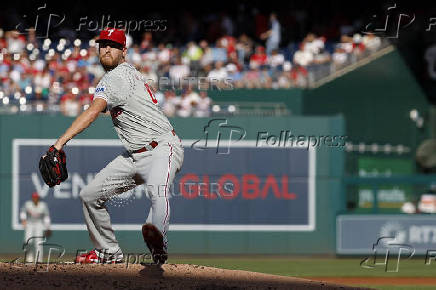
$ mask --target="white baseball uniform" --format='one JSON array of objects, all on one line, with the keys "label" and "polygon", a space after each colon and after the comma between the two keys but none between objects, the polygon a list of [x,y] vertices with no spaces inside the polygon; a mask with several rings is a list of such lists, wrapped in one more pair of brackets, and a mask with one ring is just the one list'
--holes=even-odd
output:
[{"label": "white baseball uniform", "polygon": [[42,262],[43,254],[43,247],[41,243],[44,239],[43,236],[44,230],[49,229],[50,227],[50,220],[49,211],[47,206],[45,202],[40,201],[36,204],[31,200],[25,202],[20,212],[20,218],[22,221],[26,221],[24,240],[25,247],[26,251],[25,258],[26,256],[26,262],[34,262],[38,256],[38,262]]},{"label": "white baseball uniform", "polygon": [[[140,184],[145,183],[147,191],[152,203],[151,212],[151,222],[163,233],[165,246],[167,246],[167,234],[170,215],[169,188],[172,183],[176,173],[182,166],[184,155],[184,151],[180,140],[175,133],[171,124],[159,107],[153,93],[139,71],[127,63],[122,63],[112,70],[106,73],[97,86],[94,97],[106,100],[107,104],[106,109],[110,111],[115,129],[126,151],[117,157],[98,173],[88,185],[82,189],[80,195],[83,205],[85,219],[91,240],[97,249],[104,249],[109,253],[119,253],[120,249],[113,230],[105,203],[111,197],[131,189]],[[145,147],[148,150],[138,153],[133,152]]]}]

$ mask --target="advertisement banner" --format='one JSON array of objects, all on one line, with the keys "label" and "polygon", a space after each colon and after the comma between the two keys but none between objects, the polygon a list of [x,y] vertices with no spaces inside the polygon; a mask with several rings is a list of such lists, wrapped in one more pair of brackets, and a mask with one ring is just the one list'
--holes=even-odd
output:
[{"label": "advertisement banner", "polygon": [[388,240],[390,245],[405,245],[414,249],[416,254],[426,254],[428,250],[436,250],[436,225],[434,217],[427,215],[342,215],[337,217],[337,254],[369,254],[373,253],[373,245],[377,244],[377,241]]},{"label": "advertisement banner", "polygon": [[[236,144],[225,154],[217,154],[217,151],[191,146],[196,141],[184,139],[185,155],[182,170],[177,174],[170,193],[171,216],[169,230],[243,231],[311,231],[315,229],[315,152],[314,148],[298,147],[279,148],[275,147],[257,147],[255,141],[242,141]],[[16,230],[22,229],[19,219],[19,212],[25,201],[30,199],[32,192],[37,191],[48,205],[52,222],[52,228],[56,230],[85,230],[82,206],[79,195],[81,190],[99,171],[124,150],[119,140],[87,139],[71,140],[66,147],[67,163],[69,178],[60,185],[50,189],[44,183],[39,173],[38,166],[39,158],[55,140],[45,139],[14,139],[13,144],[13,169],[12,228]],[[141,185],[108,201],[107,206],[114,228],[118,230],[138,230],[148,217],[151,203],[147,196],[145,185]]]}]

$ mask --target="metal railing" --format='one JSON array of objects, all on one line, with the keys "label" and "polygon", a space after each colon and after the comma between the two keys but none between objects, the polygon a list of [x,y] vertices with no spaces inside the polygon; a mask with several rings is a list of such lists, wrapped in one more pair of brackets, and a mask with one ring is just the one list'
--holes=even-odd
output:
[{"label": "metal railing", "polygon": [[394,50],[394,48],[389,41],[383,40],[381,45],[376,51],[372,52],[366,50],[359,54],[350,54],[344,63],[340,65],[335,64],[333,61],[323,64],[312,65],[308,67],[307,88],[316,88],[343,75],[376,59]]}]

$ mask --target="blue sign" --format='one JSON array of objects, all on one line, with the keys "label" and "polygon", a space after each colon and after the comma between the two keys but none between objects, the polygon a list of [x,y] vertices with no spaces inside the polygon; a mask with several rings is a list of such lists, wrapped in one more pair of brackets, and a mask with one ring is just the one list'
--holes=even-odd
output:
[{"label": "blue sign", "polygon": [[[184,163],[181,171],[176,176],[170,195],[171,215],[170,230],[243,231],[310,231],[315,229],[315,150],[302,147],[279,148],[275,147],[256,147],[256,142],[247,141],[230,150],[228,154],[218,154],[213,150],[199,150],[191,147],[193,140],[184,140],[185,150]],[[119,140],[79,139],[70,141],[66,149],[69,178],[60,185],[50,189],[44,183],[39,173],[38,162],[40,157],[54,141],[46,139],[16,139],[13,143],[13,198],[12,225],[15,230],[22,229],[19,220],[19,210],[26,200],[30,199],[32,192],[37,191],[49,207],[53,229],[62,230],[85,230],[82,207],[79,195],[81,189],[92,180],[93,176],[124,150]],[[145,186],[140,186],[107,202],[114,228],[120,230],[137,230],[147,219],[151,203],[146,195]]]},{"label": "blue sign", "polygon": [[373,245],[382,240],[389,240],[389,243],[394,244],[407,245],[414,249],[416,254],[426,254],[428,250],[436,250],[436,226],[434,217],[427,215],[342,215],[337,217],[337,254],[369,254],[373,253]]}]

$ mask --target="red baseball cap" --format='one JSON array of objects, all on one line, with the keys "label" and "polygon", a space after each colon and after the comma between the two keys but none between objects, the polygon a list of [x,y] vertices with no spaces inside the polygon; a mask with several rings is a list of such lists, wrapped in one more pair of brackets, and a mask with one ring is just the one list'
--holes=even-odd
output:
[{"label": "red baseball cap", "polygon": [[33,192],[32,194],[32,198],[39,198],[40,197],[38,193],[39,192]]},{"label": "red baseball cap", "polygon": [[108,27],[100,32],[100,36],[99,37],[96,41],[98,43],[104,40],[108,40],[121,44],[124,48],[126,45],[126,37],[124,32],[125,31],[120,29],[114,28],[110,28]]}]

